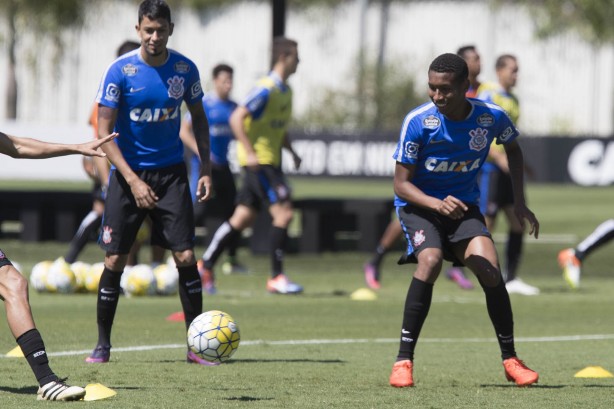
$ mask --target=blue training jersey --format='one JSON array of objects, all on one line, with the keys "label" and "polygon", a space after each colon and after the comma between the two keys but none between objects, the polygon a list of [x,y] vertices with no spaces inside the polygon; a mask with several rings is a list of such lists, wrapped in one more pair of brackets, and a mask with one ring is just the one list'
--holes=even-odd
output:
[{"label": "blue training jersey", "polygon": [[[475,99],[467,98],[473,107],[466,120],[452,121],[443,116],[432,102],[417,107],[405,117],[399,140],[393,158],[398,162],[416,166],[412,183],[426,194],[442,200],[449,195],[455,196],[467,204],[479,204],[479,190],[477,182],[478,171],[486,160],[491,142],[495,139],[497,144],[504,144],[513,140],[518,136],[518,132],[509,117],[501,107]],[[404,206],[409,203],[395,194],[395,206]]]},{"label": "blue training jersey", "polygon": [[140,48],[121,56],[109,66],[103,76],[96,100],[101,105],[117,109],[117,119],[114,130],[121,135],[115,141],[118,145],[126,161],[133,170],[162,168],[183,162],[183,145],[179,137],[181,117],[180,110],[183,101],[190,105],[199,101],[203,96],[198,70],[194,63],[181,54],[168,49],[168,59],[163,65],[154,67],[145,63],[140,56]]},{"label": "blue training jersey", "polygon": [[[228,156],[229,144],[234,138],[229,122],[230,116],[237,106],[237,103],[231,100],[222,100],[214,93],[208,93],[203,96],[202,101],[209,125],[210,141],[210,157],[213,164],[224,166],[229,166]],[[198,180],[200,176],[200,157],[196,154],[192,153],[190,157],[190,187],[194,201],[196,198],[196,188]],[[189,111],[186,115],[186,120],[191,121]]]}]

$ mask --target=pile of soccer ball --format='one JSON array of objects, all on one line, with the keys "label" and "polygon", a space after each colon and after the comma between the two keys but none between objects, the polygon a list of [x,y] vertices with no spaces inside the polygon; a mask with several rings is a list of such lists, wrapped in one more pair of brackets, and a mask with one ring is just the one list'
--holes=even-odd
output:
[{"label": "pile of soccer ball", "polygon": [[240,342],[240,334],[238,326],[232,317],[227,313],[217,310],[211,310],[203,313],[195,318],[190,325],[187,334],[187,340],[189,348],[200,357],[207,361],[214,363],[220,363],[229,359],[234,354],[238,347]]},{"label": "pile of soccer ball", "polygon": [[[60,293],[64,294],[77,292],[84,293],[97,293],[99,281],[105,265],[101,262],[90,265],[79,261],[69,264],[63,258],[59,258],[54,261],[42,261],[33,266],[30,276],[30,285],[39,292]],[[178,273],[174,264],[168,262],[152,269],[149,265],[141,264],[126,268],[122,276],[120,284],[124,293],[128,296],[161,295],[173,295],[177,293],[178,287]]]}]

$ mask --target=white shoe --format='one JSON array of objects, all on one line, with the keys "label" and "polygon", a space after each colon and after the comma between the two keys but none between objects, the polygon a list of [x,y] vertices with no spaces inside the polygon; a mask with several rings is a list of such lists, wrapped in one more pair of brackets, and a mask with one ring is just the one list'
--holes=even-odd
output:
[{"label": "white shoe", "polygon": [[57,381],[53,381],[39,387],[37,393],[37,400],[48,400],[69,401],[80,400],[85,396],[86,392],[84,388],[76,386],[71,386],[64,383],[64,379],[58,379]]},{"label": "white shoe", "polygon": [[527,284],[519,278],[516,278],[506,283],[506,288],[509,294],[513,294],[513,293],[530,296],[537,295],[541,292],[538,288]]}]

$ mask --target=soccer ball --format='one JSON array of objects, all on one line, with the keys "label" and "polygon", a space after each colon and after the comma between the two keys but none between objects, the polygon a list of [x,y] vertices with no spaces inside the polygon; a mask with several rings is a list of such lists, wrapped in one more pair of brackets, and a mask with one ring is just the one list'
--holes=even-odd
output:
[{"label": "soccer ball", "polygon": [[53,262],[48,260],[46,260],[38,263],[33,266],[30,276],[30,284],[36,291],[41,292],[46,292],[47,290],[46,285],[48,272]]},{"label": "soccer ball", "polygon": [[76,261],[69,266],[74,273],[76,278],[76,291],[81,292],[86,292],[86,284],[87,276],[91,267],[91,265],[87,263],[80,261]]},{"label": "soccer ball", "polygon": [[217,310],[212,310],[201,314],[194,319],[190,325],[187,334],[187,340],[189,348],[200,357],[207,361],[215,363],[220,363],[230,359],[237,349],[240,341],[240,334],[238,326],[232,317],[227,313]]},{"label": "soccer ball", "polygon": [[153,271],[156,281],[156,290],[157,294],[162,295],[173,295],[177,293],[178,289],[178,272],[176,267],[165,264],[161,264],[154,268]]},{"label": "soccer ball", "polygon": [[125,270],[120,281],[121,286],[127,296],[135,296],[154,295],[156,291],[156,280],[153,271],[149,265],[143,264],[138,264]]},{"label": "soccer ball", "polygon": [[77,286],[75,275],[70,266],[61,256],[51,264],[47,272],[46,283],[46,287],[49,292],[56,293],[73,293]]}]

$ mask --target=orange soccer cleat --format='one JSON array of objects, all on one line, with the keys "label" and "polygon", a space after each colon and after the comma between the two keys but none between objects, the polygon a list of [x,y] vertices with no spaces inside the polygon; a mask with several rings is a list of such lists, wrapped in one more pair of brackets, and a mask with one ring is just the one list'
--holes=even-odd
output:
[{"label": "orange soccer cleat", "polygon": [[538,373],[532,370],[525,365],[521,360],[516,357],[512,357],[503,361],[503,365],[505,369],[505,374],[508,381],[513,381],[519,386],[528,386],[534,383],[537,383],[539,377]]},{"label": "orange soccer cleat", "polygon": [[410,387],[414,386],[413,377],[413,365],[412,361],[408,360],[403,360],[395,363],[392,370],[389,380],[390,385],[394,387]]}]

